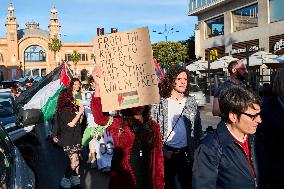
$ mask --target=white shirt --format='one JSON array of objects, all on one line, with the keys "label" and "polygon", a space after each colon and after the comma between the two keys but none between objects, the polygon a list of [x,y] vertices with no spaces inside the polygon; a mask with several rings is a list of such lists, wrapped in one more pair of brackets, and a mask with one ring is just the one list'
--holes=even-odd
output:
[{"label": "white shirt", "polygon": [[[181,148],[187,146],[187,137],[185,125],[184,121],[183,116],[179,117],[182,112],[185,106],[186,98],[181,99],[183,100],[178,101],[168,98],[168,123],[167,136],[168,138],[166,144],[172,147],[177,148]],[[174,129],[174,130],[171,129],[174,127]],[[175,128],[174,126],[175,124],[176,124]]]}]

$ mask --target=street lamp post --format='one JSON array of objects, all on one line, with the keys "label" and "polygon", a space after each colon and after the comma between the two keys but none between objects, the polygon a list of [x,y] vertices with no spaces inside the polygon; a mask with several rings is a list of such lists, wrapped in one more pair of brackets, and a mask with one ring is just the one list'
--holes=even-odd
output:
[{"label": "street lamp post", "polygon": [[179,32],[179,31],[174,29],[173,27],[169,29],[168,29],[166,24],[165,23],[164,31],[157,32],[158,31],[155,30],[151,31],[155,33],[158,32],[156,33],[160,35],[162,35],[160,34],[164,35],[166,43],[168,40],[168,36],[173,33],[175,32]]}]

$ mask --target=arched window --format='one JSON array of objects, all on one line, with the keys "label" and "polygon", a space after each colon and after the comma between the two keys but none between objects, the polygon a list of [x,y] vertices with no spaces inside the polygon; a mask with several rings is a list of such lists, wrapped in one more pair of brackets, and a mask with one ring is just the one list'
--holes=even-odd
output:
[{"label": "arched window", "polygon": [[26,62],[45,62],[46,60],[46,54],[43,48],[37,45],[31,45],[33,46],[29,46],[24,52],[25,63]]},{"label": "arched window", "polygon": [[0,62],[4,62],[4,57],[2,53],[0,53]]}]

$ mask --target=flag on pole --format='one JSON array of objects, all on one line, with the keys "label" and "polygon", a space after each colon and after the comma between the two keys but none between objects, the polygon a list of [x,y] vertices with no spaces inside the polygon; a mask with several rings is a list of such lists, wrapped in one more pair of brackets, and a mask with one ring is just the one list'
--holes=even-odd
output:
[{"label": "flag on pole", "polygon": [[154,65],[155,69],[155,74],[156,72],[158,82],[160,82],[164,77],[164,75],[158,63],[156,58],[153,58]]},{"label": "flag on pole", "polygon": [[32,87],[22,93],[16,100],[16,106],[19,111],[23,107],[23,111],[35,110],[39,110],[42,116],[41,120],[46,121],[50,119],[57,111],[57,101],[59,93],[65,88],[69,86],[72,76],[67,64],[63,63],[38,82],[32,85]]}]

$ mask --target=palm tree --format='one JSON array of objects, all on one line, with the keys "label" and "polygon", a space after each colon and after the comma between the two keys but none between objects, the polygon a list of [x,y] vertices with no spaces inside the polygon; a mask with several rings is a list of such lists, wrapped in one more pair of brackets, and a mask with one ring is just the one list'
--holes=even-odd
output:
[{"label": "palm tree", "polygon": [[54,51],[54,62],[56,62],[56,52],[59,52],[62,46],[61,42],[56,36],[50,40],[52,41],[48,43],[48,49],[52,51],[53,53]]},{"label": "palm tree", "polygon": [[80,53],[78,53],[75,49],[71,55],[71,61],[73,62],[74,66],[74,70],[75,74],[73,75],[77,75],[76,68],[77,63],[80,61],[81,57]]}]

